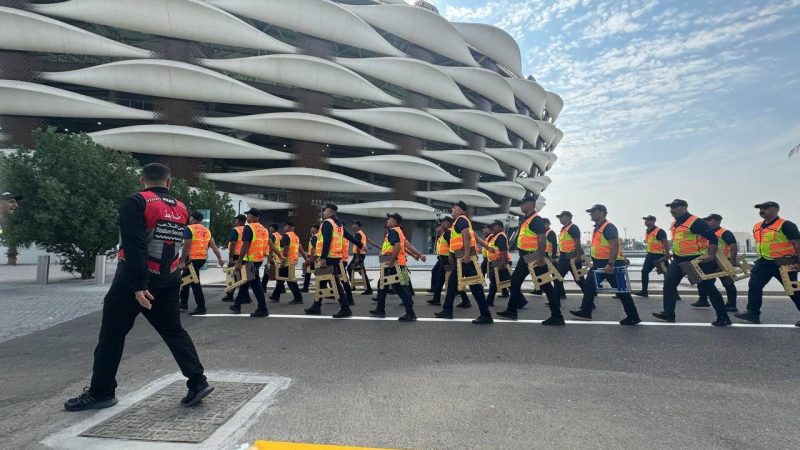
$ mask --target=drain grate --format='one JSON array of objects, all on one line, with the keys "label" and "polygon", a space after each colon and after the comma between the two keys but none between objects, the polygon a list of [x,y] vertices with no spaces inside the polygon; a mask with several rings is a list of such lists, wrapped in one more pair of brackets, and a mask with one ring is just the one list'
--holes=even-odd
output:
[{"label": "drain grate", "polygon": [[83,432],[79,436],[90,437],[159,442],[172,442],[199,443],[204,441],[265,387],[265,383],[229,382],[214,381],[215,391],[201,403],[191,408],[182,407],[179,402],[186,392],[185,381],[176,381],[136,403],[121,413]]}]

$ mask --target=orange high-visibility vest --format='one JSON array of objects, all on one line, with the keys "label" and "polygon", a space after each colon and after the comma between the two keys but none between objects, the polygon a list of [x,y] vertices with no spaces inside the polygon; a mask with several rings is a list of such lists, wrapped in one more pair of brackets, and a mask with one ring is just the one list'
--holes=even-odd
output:
[{"label": "orange high-visibility vest", "polygon": [[539,236],[534,231],[530,230],[530,223],[539,214],[535,213],[527,218],[519,227],[517,239],[517,248],[522,251],[531,252],[539,251]]},{"label": "orange high-visibility vest", "polygon": [[244,226],[236,226],[238,227],[234,227],[234,229],[237,233],[237,239],[235,243],[234,244],[233,254],[237,256],[241,255],[241,249],[243,245],[243,234]]},{"label": "orange high-visibility vest", "polygon": [[454,219],[454,223],[450,230],[450,240],[449,244],[451,252],[455,253],[455,252],[464,248],[463,234],[455,230],[455,225],[459,218],[463,218],[467,221],[468,225],[467,229],[471,238],[471,245],[473,252],[472,254],[477,254],[477,243],[471,221],[465,216],[461,216],[458,218]]},{"label": "orange high-visibility vest", "polygon": [[203,260],[207,259],[208,249],[211,238],[210,230],[201,224],[192,224],[187,226],[191,231],[192,236],[190,241],[189,258],[191,260]]},{"label": "orange high-visibility vest", "polygon": [[297,262],[300,249],[300,238],[292,231],[286,232],[286,234],[289,237],[290,241],[287,258],[289,264],[293,265]]},{"label": "orange high-visibility vest", "polygon": [[[495,244],[497,240],[500,236],[504,236],[507,240],[507,236],[504,231],[500,232],[492,235],[488,241],[487,239],[487,244],[492,248],[496,250],[495,254],[490,252],[489,251],[488,256],[491,261],[498,261],[501,257],[501,253],[498,246]],[[506,259],[510,259],[508,253]]]},{"label": "orange high-visibility vest", "polygon": [[[611,246],[609,241],[604,237],[603,233],[605,229],[611,222],[605,221],[594,233],[591,245],[591,257],[595,259],[602,260],[610,259],[611,253]],[[624,258],[620,244],[618,251],[617,260],[623,260]]]},{"label": "orange high-visibility vest", "polygon": [[723,240],[722,236],[727,230],[721,227],[715,231],[715,234],[718,238],[718,248],[722,249],[725,257],[730,257],[731,252],[729,244],[724,240]]},{"label": "orange high-visibility vest", "polygon": [[247,254],[243,257],[243,261],[250,262],[262,262],[264,259],[265,251],[269,246],[269,231],[259,223],[255,222],[246,224],[251,228],[253,235],[253,239],[250,244]]},{"label": "orange high-visibility vest", "polygon": [[659,254],[665,254],[665,250],[663,242],[657,239],[657,236],[661,230],[657,225],[651,232],[647,234],[646,239],[646,245],[648,253]]},{"label": "orange high-visibility vest", "polygon": [[360,241],[362,246],[360,250],[354,243],[352,247],[352,252],[355,256],[355,254],[366,255],[367,251],[368,238],[364,231],[360,229],[356,231],[356,236],[359,237],[360,235]]},{"label": "orange high-visibility vest", "polygon": [[[406,266],[407,260],[405,249],[406,240],[403,232],[400,227],[396,227],[391,230],[395,230],[398,234],[400,242],[400,251],[397,257],[397,261],[400,266]],[[394,250],[394,246],[389,242],[387,233],[384,239],[381,250],[381,255],[391,255]]]},{"label": "orange high-visibility vest", "polygon": [[448,256],[450,252],[450,249],[448,240],[444,238],[444,232],[438,237],[437,244],[437,256]]},{"label": "orange high-visibility vest", "polygon": [[764,223],[760,222],[755,225],[753,233],[755,238],[757,254],[759,258],[770,260],[778,258],[797,255],[795,249],[791,242],[782,230],[785,220],[779,217],[777,220],[768,226],[764,227]]},{"label": "orange high-visibility vest", "polygon": [[342,242],[344,239],[343,230],[343,226],[337,225],[333,219],[331,217],[325,221],[330,223],[333,229],[332,236],[332,242],[330,243],[328,255],[321,255],[324,243],[324,239],[322,231],[322,224],[320,227],[317,235],[316,252],[317,256],[335,259],[342,257]]},{"label": "orange high-visibility vest", "polygon": [[570,229],[574,225],[571,223],[562,228],[559,238],[559,248],[560,252],[565,253],[569,253],[575,251],[577,247],[577,243],[569,233]]},{"label": "orange high-visibility vest", "polygon": [[348,263],[350,255],[349,249],[348,240],[343,237],[342,242],[341,258],[344,263]]},{"label": "orange high-visibility vest", "polygon": [[691,232],[691,226],[698,218],[692,215],[685,222],[680,225],[676,225],[676,222],[673,222],[671,229],[673,244],[673,254],[677,256],[697,256],[705,254],[708,252],[709,243],[707,239],[697,234]]},{"label": "orange high-visibility vest", "polygon": [[546,254],[549,256],[553,254],[553,246],[551,241],[549,238],[550,235],[556,233],[552,230],[553,229],[547,228],[545,233],[546,241]]}]

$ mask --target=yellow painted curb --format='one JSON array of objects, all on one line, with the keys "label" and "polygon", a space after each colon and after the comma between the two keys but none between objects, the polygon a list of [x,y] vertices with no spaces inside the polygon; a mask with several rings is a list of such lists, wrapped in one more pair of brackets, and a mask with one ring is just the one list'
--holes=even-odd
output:
[{"label": "yellow painted curb", "polygon": [[336,445],[332,445],[310,444],[287,442],[267,441],[259,440],[252,445],[249,450],[390,450],[388,449],[384,449],[365,447],[342,446]]}]

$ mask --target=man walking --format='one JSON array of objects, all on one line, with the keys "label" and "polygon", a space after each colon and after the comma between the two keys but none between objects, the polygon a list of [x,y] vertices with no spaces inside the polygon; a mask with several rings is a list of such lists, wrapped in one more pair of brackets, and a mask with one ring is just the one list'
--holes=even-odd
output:
[{"label": "man walking", "polygon": [[[387,232],[381,250],[381,255],[388,258],[386,263],[387,270],[394,271],[395,263],[400,269],[400,283],[393,284],[395,292],[400,298],[406,314],[397,319],[402,322],[411,322],[416,321],[417,317],[413,309],[413,301],[407,287],[410,278],[406,268],[407,261],[406,254],[406,239],[400,226],[403,219],[400,214],[395,213],[387,215]],[[389,290],[389,286],[381,286],[377,295],[377,306],[375,310],[370,311],[371,316],[385,318],[385,304],[386,296]],[[414,250],[416,259],[423,256]]]},{"label": "man walking", "polygon": [[304,263],[304,278],[303,287],[301,290],[302,293],[307,293],[309,292],[311,276],[314,269],[317,256],[315,252],[317,236],[320,227],[316,224],[311,226],[310,231],[310,239],[309,237],[307,252],[308,258]]},{"label": "man walking", "polygon": [[353,257],[347,268],[350,280],[352,280],[357,267],[364,268],[363,273],[366,290],[360,295],[372,295],[373,292],[369,278],[365,269],[365,260],[367,252],[367,244],[369,240],[363,229],[360,221],[356,220],[351,225],[354,233],[354,237],[361,242],[362,246],[359,248],[355,245],[352,246]]},{"label": "man walking", "polygon": [[[738,244],[733,233],[721,227],[722,216],[718,214],[711,214],[703,219],[709,226],[718,238],[718,248],[722,249],[724,257],[730,260],[733,266],[737,266]],[[728,312],[737,312],[737,298],[738,292],[734,282],[728,277],[722,277],[720,280],[726,292],[727,299],[726,308]],[[695,308],[706,308],[710,307],[707,293],[702,291],[698,288],[699,297],[698,301],[689,305]]]},{"label": "man walking", "polygon": [[[229,258],[228,267],[233,267],[240,257],[243,242],[242,240],[243,230],[246,223],[246,215],[240,214],[234,218],[234,228],[231,229],[228,245]],[[234,291],[230,292],[226,293],[222,300],[224,302],[234,302]]]},{"label": "man walking", "polygon": [[206,264],[208,249],[211,248],[217,258],[220,267],[224,266],[221,253],[213,238],[209,229],[202,224],[204,217],[201,212],[197,211],[190,216],[189,224],[184,231],[184,240],[181,258],[181,266],[185,268],[182,273],[182,277],[189,275],[189,264],[194,268],[198,281],[182,287],[180,293],[180,310],[188,310],[188,304],[189,288],[192,290],[197,307],[189,315],[206,315],[205,299],[200,280],[200,270]]},{"label": "man walking", "polygon": [[643,218],[646,228],[646,249],[647,253],[641,270],[642,287],[640,291],[634,293],[634,295],[645,298],[649,297],[649,276],[658,263],[662,260],[666,262],[670,259],[668,242],[666,232],[662,229],[656,226],[656,217],[651,214]]},{"label": "man walking", "polygon": [[[563,278],[571,271],[571,266],[570,259],[576,258],[576,267],[581,268],[582,266],[583,249],[580,243],[581,234],[579,227],[572,222],[573,216],[571,212],[567,211],[562,211],[557,217],[562,225],[558,241],[559,257],[558,255],[557,269]],[[557,293],[562,300],[567,298],[563,281],[556,280],[554,283]],[[584,278],[574,280],[583,293],[585,280]]]},{"label": "man walking", "polygon": [[241,287],[230,309],[235,315],[241,313],[241,304],[249,300],[248,289],[252,290],[257,302],[257,309],[249,315],[255,318],[269,316],[265,295],[259,276],[259,270],[265,258],[265,254],[269,246],[269,232],[260,222],[260,211],[254,207],[246,212],[247,223],[243,230],[243,244],[241,252],[242,256],[236,263],[234,267],[236,272],[240,274],[243,264],[247,270],[249,281]]},{"label": "man walking", "polygon": [[[282,257],[283,265],[277,269],[285,272],[288,277],[289,268],[296,266],[300,254],[306,262],[308,260],[308,256],[301,246],[299,237],[294,233],[295,225],[293,222],[287,222],[284,226],[284,233],[281,238],[281,247],[283,251]],[[297,281],[287,281],[289,288],[293,295],[293,300],[289,302],[290,305],[303,304],[303,297]],[[272,298],[274,302],[279,302],[281,293],[285,291],[283,280],[278,280]]]}]

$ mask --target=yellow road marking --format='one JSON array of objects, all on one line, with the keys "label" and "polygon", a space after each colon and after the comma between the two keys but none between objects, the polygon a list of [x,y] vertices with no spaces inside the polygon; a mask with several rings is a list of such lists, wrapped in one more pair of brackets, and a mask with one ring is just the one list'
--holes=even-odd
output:
[{"label": "yellow road marking", "polygon": [[388,449],[383,449],[367,447],[358,447],[333,445],[310,444],[287,442],[267,441],[259,440],[252,445],[249,450],[390,450]]}]

